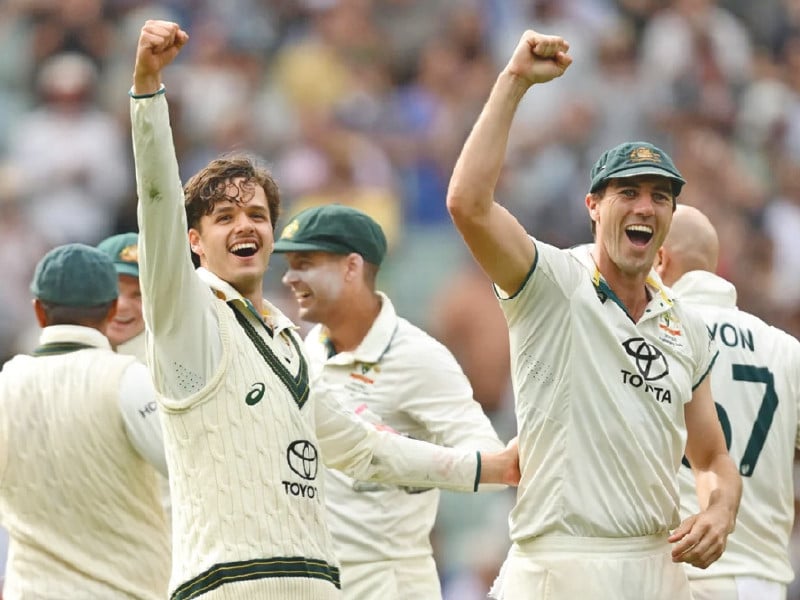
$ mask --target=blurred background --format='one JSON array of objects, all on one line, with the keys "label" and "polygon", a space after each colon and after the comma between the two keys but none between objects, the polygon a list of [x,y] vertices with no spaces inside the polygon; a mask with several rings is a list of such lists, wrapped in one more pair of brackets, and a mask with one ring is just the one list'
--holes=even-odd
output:
[{"label": "blurred background", "polygon": [[[505,327],[487,280],[477,271],[450,223],[445,206],[446,187],[456,156],[494,81],[526,27],[566,37],[575,64],[559,82],[534,88],[518,111],[497,196],[537,238],[563,247],[591,240],[584,204],[589,168],[603,150],[624,140],[647,139],[669,151],[688,182],[679,200],[703,209],[719,230],[722,247],[719,273],[738,286],[740,306],[797,336],[800,331],[800,0],[211,0],[0,0],[0,358],[31,350],[37,334],[28,288],[34,265],[50,246],[77,241],[93,244],[113,233],[136,230],[136,203],[127,98],[139,29],[146,18],[176,19],[192,38],[165,78],[183,180],[222,152],[244,150],[262,157],[281,185],[284,209],[279,229],[294,212],[317,203],[340,202],[366,210],[384,226],[391,249],[379,285],[392,297],[399,312],[446,343],[459,359],[502,438],[514,436]],[[514,498],[509,494],[444,495],[434,537],[446,599],[484,598],[508,547],[506,516]],[[284,258],[274,257],[264,293],[293,315],[292,303],[280,285]],[[800,559],[800,533],[793,541]],[[797,585],[789,598],[800,599]]]}]

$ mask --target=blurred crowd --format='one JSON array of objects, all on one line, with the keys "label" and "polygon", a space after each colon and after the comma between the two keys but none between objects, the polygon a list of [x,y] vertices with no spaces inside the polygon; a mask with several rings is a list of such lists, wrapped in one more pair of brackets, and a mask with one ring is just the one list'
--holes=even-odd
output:
[{"label": "blurred crowd", "polygon": [[[526,27],[569,40],[575,64],[559,82],[527,94],[516,119],[498,197],[537,238],[563,247],[591,240],[584,204],[590,166],[604,149],[625,140],[646,139],[669,151],[688,182],[679,200],[702,209],[717,227],[721,240],[720,274],[738,286],[739,306],[796,335],[800,334],[800,0],[296,0],[4,0],[0,5],[0,343],[0,358],[31,350],[36,330],[28,289],[34,265],[47,249],[65,242],[95,243],[112,233],[136,230],[136,198],[130,142],[127,94],[139,28],[147,17],[179,21],[192,40],[165,78],[183,179],[220,153],[240,150],[261,156],[281,185],[284,218],[312,204],[339,202],[363,209],[382,224],[391,245],[381,284],[403,314],[449,345],[473,382],[475,393],[503,438],[513,436],[506,331],[488,283],[468,257],[448,218],[444,198],[454,161],[494,79]],[[482,598],[508,547],[506,518],[512,493],[468,497],[445,493],[435,538],[446,598]],[[274,257],[265,293],[293,313],[280,283],[282,258]]]}]

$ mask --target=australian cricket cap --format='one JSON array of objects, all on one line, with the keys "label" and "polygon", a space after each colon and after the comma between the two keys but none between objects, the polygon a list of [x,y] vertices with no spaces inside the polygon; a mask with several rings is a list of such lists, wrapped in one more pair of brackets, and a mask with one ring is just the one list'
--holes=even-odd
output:
[{"label": "australian cricket cap", "polygon": [[603,153],[592,168],[590,192],[594,192],[610,179],[631,177],[641,175],[657,175],[669,178],[672,182],[673,196],[678,197],[685,182],[669,155],[657,147],[647,142],[625,142]]},{"label": "australian cricket cap", "polygon": [[106,238],[96,247],[106,253],[113,262],[117,274],[139,277],[138,254],[138,233],[123,233]]},{"label": "australian cricket cap", "polygon": [[83,244],[74,243],[56,247],[49,251],[39,262],[36,267],[30,289],[35,297],[46,302],[63,306],[80,307],[92,307],[107,304],[118,297],[118,278],[111,259],[102,251],[94,247]]},{"label": "australian cricket cap", "polygon": [[281,253],[289,252],[318,251],[340,254],[358,253],[369,263],[380,265],[387,251],[387,241],[379,224],[362,211],[339,204],[330,204],[307,209],[297,214],[284,228],[274,247],[274,252]]}]

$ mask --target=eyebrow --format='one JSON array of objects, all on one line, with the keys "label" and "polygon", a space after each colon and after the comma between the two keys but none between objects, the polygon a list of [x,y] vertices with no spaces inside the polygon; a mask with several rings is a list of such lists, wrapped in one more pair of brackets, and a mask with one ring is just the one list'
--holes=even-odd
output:
[{"label": "eyebrow", "polygon": [[[616,178],[617,187],[621,188],[628,187],[640,188],[643,183],[643,180],[637,180],[633,178]],[[655,177],[652,179],[646,179],[645,181],[652,181],[654,184],[654,188],[658,191],[667,192],[672,195],[672,187],[668,180],[662,183],[661,178],[656,181]]]}]

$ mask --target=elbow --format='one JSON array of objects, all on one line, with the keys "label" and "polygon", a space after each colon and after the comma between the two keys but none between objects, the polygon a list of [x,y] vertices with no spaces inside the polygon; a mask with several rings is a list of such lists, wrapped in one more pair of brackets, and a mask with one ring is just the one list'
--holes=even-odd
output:
[{"label": "elbow", "polygon": [[455,189],[451,186],[447,193],[446,202],[446,206],[452,220],[457,221],[463,216],[467,202],[459,190]]},{"label": "elbow", "polygon": [[451,186],[447,193],[446,206],[449,214],[452,220],[457,226],[464,225],[479,219],[482,212],[482,206],[477,200],[471,197],[469,193],[461,189],[457,186]]}]

